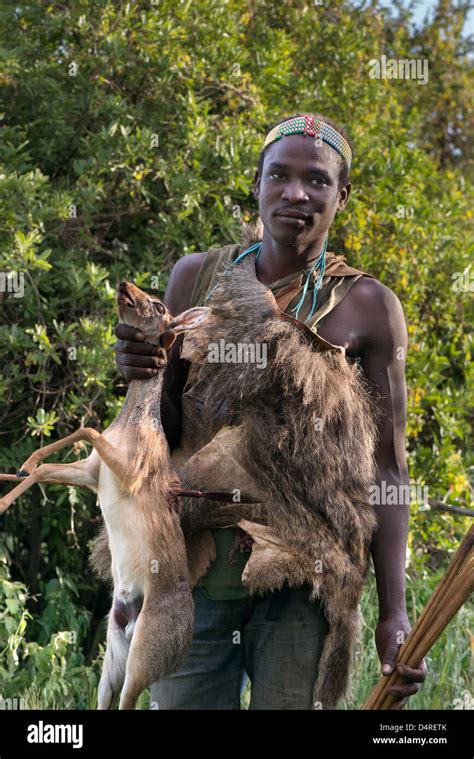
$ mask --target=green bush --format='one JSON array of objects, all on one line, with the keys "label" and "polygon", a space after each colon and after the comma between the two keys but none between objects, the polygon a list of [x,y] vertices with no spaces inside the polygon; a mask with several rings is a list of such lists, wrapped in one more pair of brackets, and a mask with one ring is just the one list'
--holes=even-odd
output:
[{"label": "green bush", "polygon": [[[116,416],[126,391],[113,362],[114,288],[124,277],[162,293],[173,264],[181,255],[238,240],[241,221],[255,218],[256,206],[250,191],[264,132],[277,117],[297,111],[318,111],[342,123],[354,140],[353,195],[345,214],[338,214],[328,247],[393,288],[403,303],[410,336],[407,370],[409,391],[408,454],[412,482],[428,486],[430,496],[450,505],[470,507],[474,461],[469,439],[472,421],[472,348],[468,326],[472,318],[472,164],[473,135],[469,96],[472,91],[472,46],[462,33],[467,4],[440,0],[434,21],[413,29],[407,12],[383,9],[376,0],[368,7],[343,0],[328,7],[300,0],[296,3],[201,0],[195,2],[86,0],[52,3],[5,0],[0,7],[0,88],[2,131],[0,146],[0,272],[24,283],[22,297],[4,285],[0,294],[0,335],[1,471],[13,472],[36,447],[73,431],[81,424],[103,429]],[[87,568],[87,546],[97,529],[99,513],[92,493],[50,485],[30,490],[3,516],[2,639],[2,693],[27,693],[31,703],[85,707],[93,702],[109,595]],[[408,566],[418,595],[442,571],[471,523],[468,517],[413,505]],[[428,58],[429,83],[369,78],[369,61],[382,56]],[[69,462],[86,454],[80,443],[55,457]]]}]

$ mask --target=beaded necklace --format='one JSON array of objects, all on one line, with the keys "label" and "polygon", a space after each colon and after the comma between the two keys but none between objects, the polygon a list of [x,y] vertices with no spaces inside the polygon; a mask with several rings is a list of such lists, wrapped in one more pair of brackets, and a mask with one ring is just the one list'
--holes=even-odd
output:
[{"label": "beaded necklace", "polygon": [[[318,277],[314,285],[312,300],[312,306],[306,320],[310,319],[314,314],[316,309],[317,295],[323,281],[326,264],[326,255],[328,240],[328,235],[326,235],[324,243],[321,252],[314,262],[311,268],[307,271],[306,278],[301,297],[296,306],[292,309],[292,313],[294,313],[297,320],[301,308],[304,302],[308,288],[311,276],[317,267],[320,266]],[[255,261],[257,261],[261,253],[262,247],[262,241],[254,244],[241,253],[231,264],[231,266],[239,264],[245,257],[256,251]],[[209,299],[219,283],[217,283],[209,292],[204,302],[206,303]],[[231,273],[228,269],[226,273]]]}]

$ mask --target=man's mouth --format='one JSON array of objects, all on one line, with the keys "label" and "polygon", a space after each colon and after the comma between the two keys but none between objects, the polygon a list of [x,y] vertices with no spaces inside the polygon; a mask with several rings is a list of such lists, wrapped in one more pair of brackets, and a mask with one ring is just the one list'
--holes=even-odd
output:
[{"label": "man's mouth", "polygon": [[289,223],[293,223],[293,225],[300,226],[304,224],[310,224],[312,219],[311,215],[303,212],[292,209],[283,209],[280,211],[276,212],[276,216]]}]

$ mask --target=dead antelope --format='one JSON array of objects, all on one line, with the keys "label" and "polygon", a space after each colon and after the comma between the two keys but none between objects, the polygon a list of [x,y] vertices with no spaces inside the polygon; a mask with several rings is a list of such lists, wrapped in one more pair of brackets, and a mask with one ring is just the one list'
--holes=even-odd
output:
[{"label": "dead antelope", "polygon": [[[160,407],[164,368],[150,379],[130,382],[124,405],[118,417],[102,434],[91,428],[82,428],[59,441],[35,451],[23,465],[17,475],[0,475],[3,480],[22,480],[0,502],[0,513],[4,512],[19,496],[35,483],[54,483],[86,486],[96,492],[108,534],[113,582],[113,603],[108,617],[107,646],[98,695],[98,709],[109,709],[120,693],[119,709],[133,709],[140,694],[152,683],[180,668],[185,659],[192,636],[194,609],[188,572],[187,559],[178,506],[179,482],[170,461],[168,446],[161,426]],[[189,309],[174,319],[159,299],[145,293],[130,283],[124,282],[119,285],[117,297],[119,320],[142,331],[148,342],[168,350],[179,333],[193,329],[208,318],[211,309],[203,307]],[[87,459],[67,464],[40,464],[43,459],[59,450],[80,440],[90,442],[94,449]]]}]

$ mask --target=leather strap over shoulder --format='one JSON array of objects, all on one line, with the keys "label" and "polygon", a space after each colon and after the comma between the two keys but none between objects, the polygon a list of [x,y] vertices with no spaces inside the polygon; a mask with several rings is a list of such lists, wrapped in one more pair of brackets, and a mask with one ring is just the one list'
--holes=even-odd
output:
[{"label": "leather strap over shoulder", "polygon": [[199,270],[191,296],[190,307],[200,306],[204,305],[204,301],[209,290],[213,287],[221,273],[229,262],[232,260],[233,255],[240,246],[237,244],[230,244],[220,248],[212,248],[208,250]]},{"label": "leather strap over shoulder", "polygon": [[[374,276],[347,264],[344,256],[328,252],[325,274],[320,292],[318,294],[318,307],[311,323],[306,322],[305,315],[309,313],[312,294],[312,288],[308,288],[308,295],[301,311],[300,321],[305,322],[309,329],[315,332],[327,316],[342,300],[356,282],[363,276],[374,278]],[[224,270],[240,251],[243,246],[235,243],[218,248],[211,248],[207,252],[199,270],[193,290],[189,307],[204,305],[207,296],[217,282],[220,276]],[[278,280],[269,287],[273,293],[281,310],[291,316],[291,312],[298,301],[303,281],[302,272]]]}]

